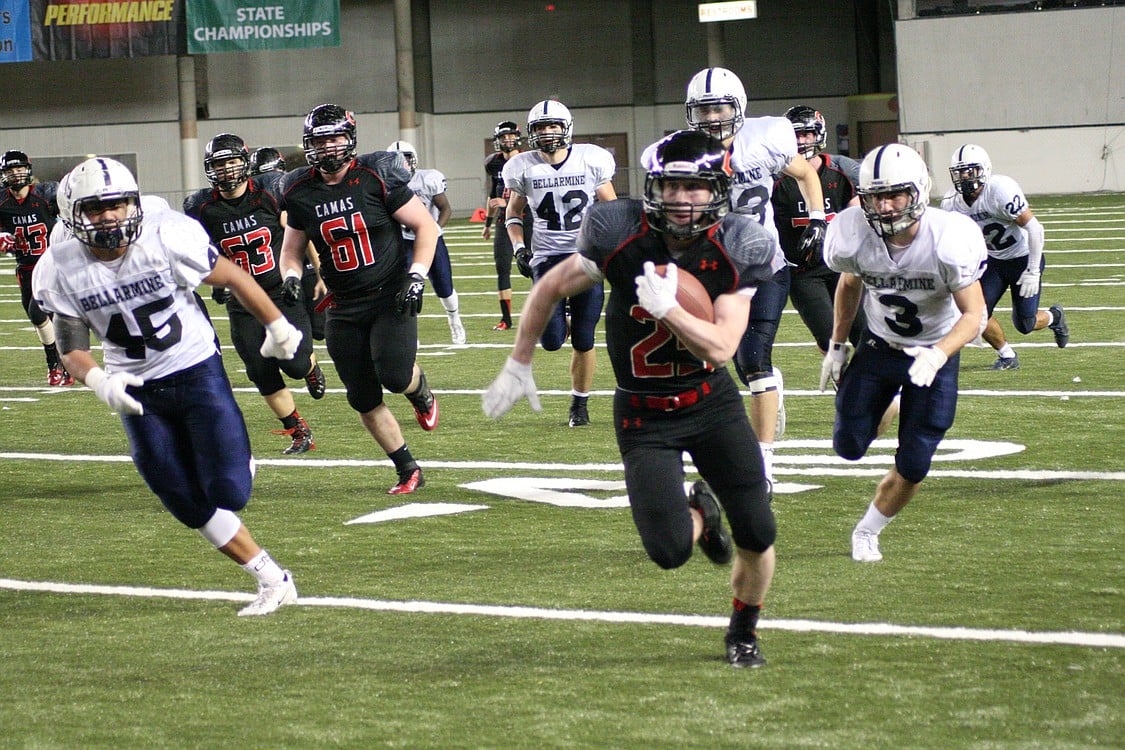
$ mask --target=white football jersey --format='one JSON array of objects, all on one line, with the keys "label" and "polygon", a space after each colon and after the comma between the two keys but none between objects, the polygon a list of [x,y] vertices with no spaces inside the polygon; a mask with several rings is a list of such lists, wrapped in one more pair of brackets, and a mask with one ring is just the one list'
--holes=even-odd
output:
[{"label": "white football jersey", "polygon": [[730,165],[733,171],[731,186],[731,205],[734,212],[752,215],[769,233],[780,249],[780,242],[774,220],[774,213],[771,198],[776,177],[798,154],[796,137],[791,123],[786,117],[768,117],[746,118],[732,141]]},{"label": "white football jersey", "polygon": [[[417,169],[408,185],[415,194],[429,211],[436,222],[441,211],[433,203],[435,196],[445,193],[447,189],[447,181],[445,175],[437,169]],[[411,240],[415,238],[415,233],[403,226],[403,237]],[[439,225],[439,236],[443,234],[443,230]]]},{"label": "white football jersey", "polygon": [[158,211],[144,216],[140,235],[121,259],[111,262],[98,261],[80,241],[71,237],[49,247],[40,259],[33,275],[33,296],[46,311],[82,320],[102,342],[105,369],[109,372],[130,372],[148,380],[168,376],[198,363],[217,353],[214,329],[197,302],[193,290],[211,273],[218,256],[201,224],[175,211]]},{"label": "white football jersey", "polygon": [[992,175],[982,188],[981,192],[971,206],[967,204],[962,196],[955,189],[951,189],[942,197],[941,208],[967,215],[979,225],[986,241],[989,255],[999,260],[1007,260],[1026,256],[1030,253],[1027,231],[1016,222],[1016,218],[1028,208],[1028,201],[1021,188],[1012,178],[1001,175]]},{"label": "white football jersey", "polygon": [[580,143],[571,145],[568,156],[561,164],[553,165],[546,161],[542,152],[537,150],[520,153],[507,161],[502,172],[505,188],[525,196],[534,215],[532,249],[536,256],[567,254],[575,252],[582,219],[595,200],[595,190],[613,179],[616,167],[612,154],[601,146]]},{"label": "white football jersey", "polygon": [[[160,196],[145,194],[140,195],[141,209],[145,215],[154,214],[164,210],[172,210],[167,200]],[[63,240],[73,237],[73,235],[62,220],[56,222],[51,232],[49,239],[49,244],[54,244]]]},{"label": "white football jersey", "polygon": [[864,286],[863,305],[869,329],[884,340],[902,346],[934,344],[948,333],[961,315],[952,297],[953,293],[969,286],[981,277],[987,261],[987,253],[979,228],[965,216],[930,207],[920,216],[918,232],[911,244],[897,260],[893,260],[884,241],[869,225],[860,206],[846,208],[829,224],[824,246],[825,263],[833,270],[861,276]]}]

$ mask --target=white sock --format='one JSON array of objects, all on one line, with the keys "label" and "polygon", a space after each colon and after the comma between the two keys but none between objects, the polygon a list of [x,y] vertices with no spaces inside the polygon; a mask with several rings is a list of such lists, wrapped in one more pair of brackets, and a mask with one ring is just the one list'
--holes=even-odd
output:
[{"label": "white sock", "polygon": [[857,525],[856,529],[865,529],[877,535],[893,520],[893,517],[889,517],[882,514],[876,507],[874,501],[872,501],[863,517]]},{"label": "white sock", "polygon": [[450,296],[446,297],[440,298],[442,304],[447,313],[451,317],[455,317],[458,312],[458,296],[456,290]]},{"label": "white sock", "polygon": [[773,475],[774,451],[774,443],[759,443],[762,455],[764,468],[765,477],[772,484],[774,480]]},{"label": "white sock", "polygon": [[263,549],[249,561],[240,566],[256,578],[259,582],[272,585],[282,582],[285,577],[285,573],[275,561],[270,556],[267,551]]},{"label": "white sock", "polygon": [[1016,356],[1014,350],[1009,343],[1005,343],[1005,345],[998,351],[998,355],[1002,358],[1008,359],[1012,358]]}]

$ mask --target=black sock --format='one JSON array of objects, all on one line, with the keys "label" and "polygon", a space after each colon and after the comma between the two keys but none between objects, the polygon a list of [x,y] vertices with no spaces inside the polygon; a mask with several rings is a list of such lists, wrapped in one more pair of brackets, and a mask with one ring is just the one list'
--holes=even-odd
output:
[{"label": "black sock", "polygon": [[511,311],[511,300],[505,299],[500,299],[500,306],[502,317],[502,321],[510,325],[512,324]]},{"label": "black sock", "polygon": [[756,636],[756,630],[762,605],[752,605],[733,598],[733,609],[727,633],[728,639],[739,641],[746,640]]},{"label": "black sock", "polygon": [[418,464],[413,457],[407,445],[404,442],[403,446],[388,455],[394,464],[397,472],[401,474],[412,471],[418,468]]},{"label": "black sock", "polygon": [[45,357],[48,365],[48,369],[61,369],[61,363],[56,344],[44,344]]},{"label": "black sock", "polygon": [[290,415],[280,418],[283,428],[287,430],[295,428],[299,423],[299,414],[295,409]]}]

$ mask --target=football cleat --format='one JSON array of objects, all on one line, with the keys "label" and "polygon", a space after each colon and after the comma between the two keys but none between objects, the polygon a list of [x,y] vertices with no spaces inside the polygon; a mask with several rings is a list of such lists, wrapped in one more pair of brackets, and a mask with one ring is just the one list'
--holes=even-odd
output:
[{"label": "football cleat", "polygon": [[760,650],[756,636],[751,636],[745,640],[735,640],[728,635],[726,639],[726,653],[729,664],[736,668],[757,668],[765,665],[766,661]]},{"label": "football cleat", "polygon": [[465,329],[459,316],[455,315],[450,315],[448,319],[451,335],[451,340],[454,345],[464,345],[467,341],[467,335]]},{"label": "football cleat", "polygon": [[1053,320],[1049,327],[1053,332],[1056,344],[1060,348],[1065,348],[1069,341],[1070,333],[1063,308],[1056,304],[1049,307]]},{"label": "football cleat", "polygon": [[574,397],[569,410],[569,416],[568,423],[569,427],[575,427],[586,426],[590,424],[588,412],[588,398],[584,398]]},{"label": "football cleat", "polygon": [[425,481],[421,469],[416,467],[405,471],[399,472],[399,482],[389,490],[387,494],[392,495],[411,494],[425,485]]},{"label": "football cleat", "polygon": [[432,431],[437,427],[439,419],[439,409],[437,399],[429,388],[425,373],[420,374],[419,386],[413,394],[404,394],[413,406],[418,424],[426,431]]},{"label": "football cleat", "polygon": [[313,439],[313,435],[309,426],[303,418],[298,416],[298,424],[292,428],[272,431],[273,434],[284,435],[291,437],[292,441],[290,446],[281,452],[285,455],[290,455],[301,454],[315,449],[315,443]]},{"label": "football cleat", "polygon": [[497,331],[504,331],[512,329],[512,324],[507,321],[502,320],[494,326],[492,330]]},{"label": "football cleat", "polygon": [[852,559],[858,562],[877,562],[883,559],[879,546],[878,534],[862,528],[856,528],[852,534]]},{"label": "football cleat", "polygon": [[238,612],[238,616],[259,616],[271,614],[282,606],[296,602],[298,597],[292,575],[287,569],[282,581],[275,584],[260,583],[257,597],[248,605]]},{"label": "football cleat", "polygon": [[75,380],[64,367],[58,366],[59,367],[50,368],[48,374],[48,385],[54,387],[69,386],[74,385]]},{"label": "football cleat", "polygon": [[1013,353],[1013,357],[1005,357],[999,356],[989,369],[993,371],[1012,370],[1020,369],[1020,363],[1017,355]]},{"label": "football cleat", "polygon": [[326,390],[326,379],[321,366],[315,362],[313,367],[305,377],[308,392],[313,399],[320,399],[324,397]]},{"label": "football cleat", "polygon": [[731,561],[733,553],[733,542],[723,526],[721,509],[709,486],[702,479],[693,484],[688,497],[688,505],[701,514],[703,522],[703,529],[698,541],[699,547],[714,564],[723,565]]},{"label": "football cleat", "polygon": [[784,380],[781,372],[777,367],[773,367],[772,371],[777,382],[778,408],[776,417],[775,434],[774,438],[777,440],[781,438],[785,431],[787,423],[787,417],[784,398]]}]

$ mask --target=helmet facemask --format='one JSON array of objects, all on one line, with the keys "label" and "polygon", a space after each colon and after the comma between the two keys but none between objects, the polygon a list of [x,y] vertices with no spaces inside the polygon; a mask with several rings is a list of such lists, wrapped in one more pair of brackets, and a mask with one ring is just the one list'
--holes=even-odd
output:
[{"label": "helmet facemask", "polygon": [[[868,222],[880,237],[887,238],[903,232],[917,222],[927,207],[919,198],[918,188],[912,183],[905,184],[882,188],[875,191],[866,191],[862,188],[858,191],[862,208]],[[907,192],[910,196],[908,204],[904,208],[888,212],[880,212],[879,203],[886,195]]]},{"label": "helmet facemask", "polygon": [[[114,250],[132,243],[141,233],[143,215],[137,183],[129,169],[115,160],[105,157],[93,157],[75,167],[60,183],[61,194],[57,200],[61,210],[69,207],[69,219],[63,221],[79,241],[91,248]],[[126,209],[120,218],[109,218],[104,213],[106,209],[116,209],[125,203]],[[101,214],[95,221],[90,218],[90,214]]]},{"label": "helmet facemask", "polygon": [[32,184],[32,166],[28,157],[23,151],[9,150],[0,157],[0,186],[6,187],[15,193]]},{"label": "helmet facemask", "polygon": [[954,187],[964,199],[969,200],[973,198],[984,185],[987,179],[986,171],[983,165],[963,163],[949,168],[949,170]]},{"label": "helmet facemask", "polygon": [[[664,138],[657,144],[652,163],[648,165],[644,191],[643,206],[647,222],[654,230],[678,239],[690,239],[703,233],[718,224],[729,211],[730,166],[728,152],[719,140],[697,131],[679,131]],[[664,190],[671,183],[688,181],[706,184],[711,196],[705,203],[694,203],[665,201]],[[690,212],[690,221],[683,223],[672,221],[668,214]]]},{"label": "helmet facemask", "polygon": [[[686,106],[686,121],[691,128],[707,133],[723,141],[733,138],[744,122],[744,115],[737,99],[733,97],[721,97],[712,99],[689,101]],[[728,106],[730,111],[723,111]]]},{"label": "helmet facemask", "polygon": [[[541,119],[530,125],[529,130],[528,142],[530,147],[548,153],[553,153],[562,149],[569,148],[571,144],[571,123],[561,120]],[[549,125],[557,125],[562,130],[558,131],[543,132],[542,128]]]},{"label": "helmet facemask", "polygon": [[[90,197],[77,201],[72,208],[72,220],[69,226],[77,238],[84,244],[90,247],[108,250],[114,250],[132,243],[139,235],[143,218],[138,195],[134,193],[127,193],[117,196]],[[98,213],[107,207],[113,207],[123,202],[129,207],[123,219],[100,219],[95,223],[88,218],[90,213]]]},{"label": "helmet facemask", "polygon": [[[322,172],[331,174],[340,171],[354,158],[357,144],[355,118],[351,113],[336,105],[327,104],[318,106],[307,115],[304,124],[303,147],[307,163]],[[340,143],[326,144],[325,139],[334,136],[344,136],[345,140]]]},{"label": "helmet facemask", "polygon": [[494,136],[493,141],[494,151],[507,154],[517,149],[522,136],[521,132],[515,122],[506,121],[499,124],[494,131]]}]

